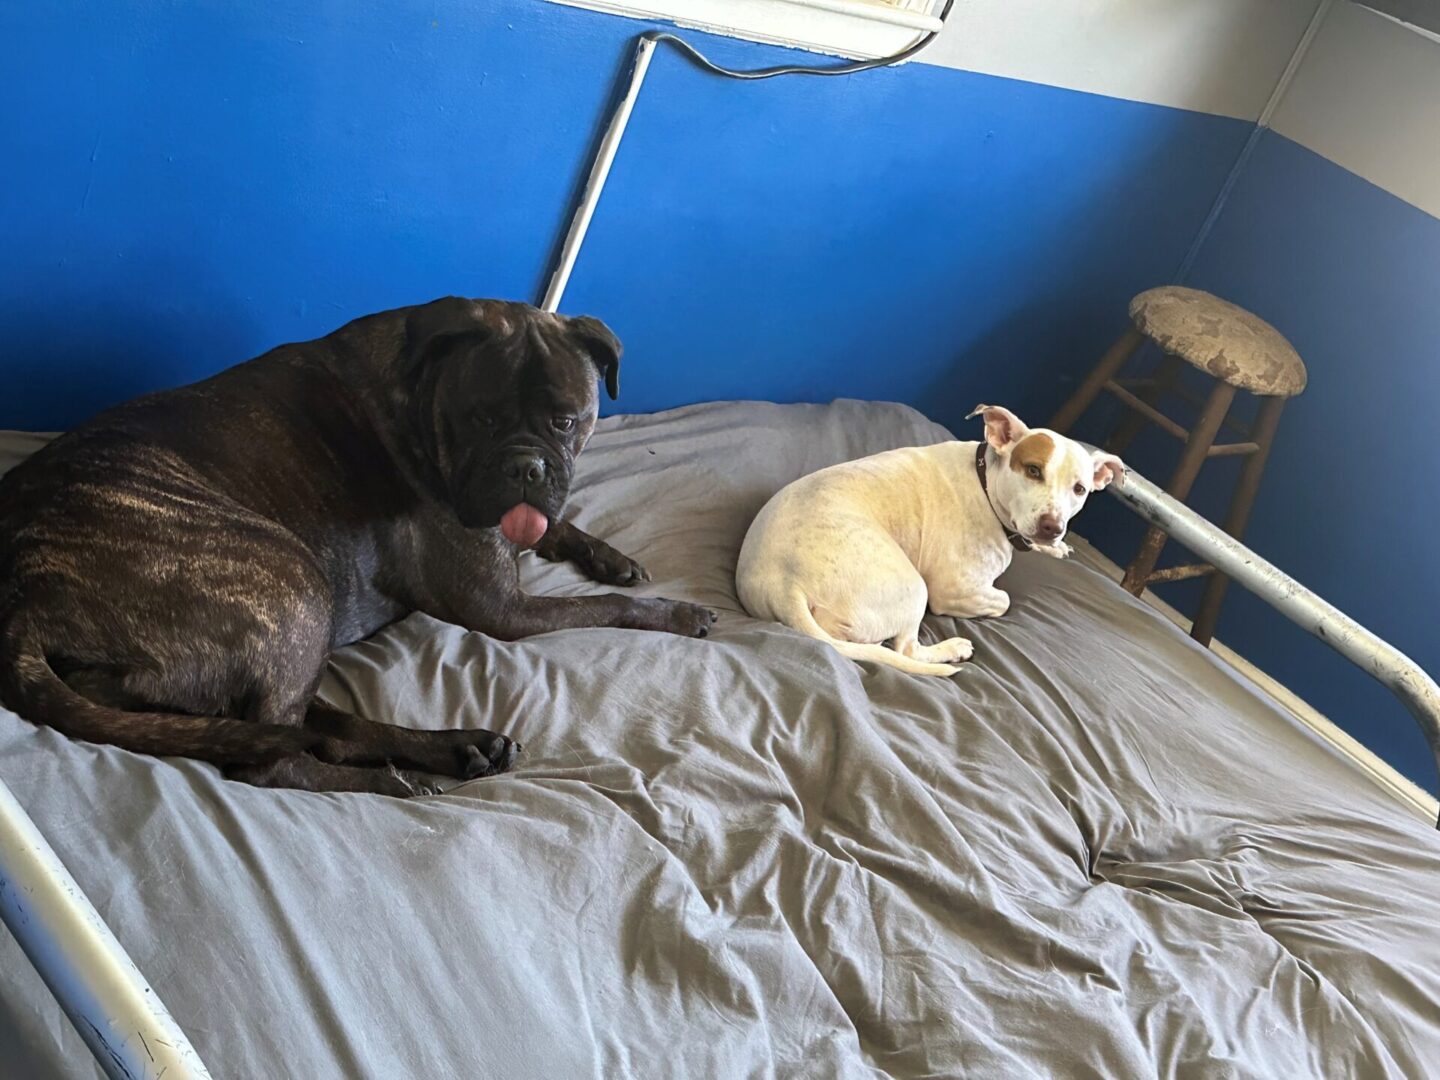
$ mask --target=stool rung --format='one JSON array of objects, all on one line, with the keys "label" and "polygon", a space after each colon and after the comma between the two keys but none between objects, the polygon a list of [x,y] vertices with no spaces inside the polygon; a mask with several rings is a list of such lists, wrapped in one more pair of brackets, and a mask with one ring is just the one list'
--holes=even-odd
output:
[{"label": "stool rung", "polygon": [[1246,456],[1256,453],[1260,449],[1256,442],[1238,442],[1240,443],[1216,444],[1212,445],[1207,452],[1207,457]]},{"label": "stool rung", "polygon": [[[1130,392],[1125,386],[1142,384],[1145,380],[1125,380],[1125,384],[1115,380],[1109,380],[1104,385],[1104,389],[1134,411],[1182,442],[1188,441],[1190,434],[1188,430]],[[1206,457],[1248,456],[1257,452],[1260,448],[1256,442],[1238,442],[1212,445],[1206,452]]]},{"label": "stool rung", "polygon": [[1107,380],[1103,389],[1115,397],[1128,407],[1137,412],[1182,442],[1189,441],[1189,431],[1136,396],[1114,380]]},{"label": "stool rung", "polygon": [[1208,575],[1215,572],[1215,568],[1208,564],[1187,564],[1153,572],[1146,577],[1146,584],[1180,581]]}]

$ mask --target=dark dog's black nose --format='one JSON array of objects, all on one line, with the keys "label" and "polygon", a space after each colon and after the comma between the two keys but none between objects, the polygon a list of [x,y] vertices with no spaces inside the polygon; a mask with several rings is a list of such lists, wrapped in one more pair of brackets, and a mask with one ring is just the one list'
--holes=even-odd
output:
[{"label": "dark dog's black nose", "polygon": [[546,469],[544,459],[538,454],[526,450],[511,455],[504,463],[502,469],[504,475],[516,483],[529,484],[537,484],[544,480]]}]

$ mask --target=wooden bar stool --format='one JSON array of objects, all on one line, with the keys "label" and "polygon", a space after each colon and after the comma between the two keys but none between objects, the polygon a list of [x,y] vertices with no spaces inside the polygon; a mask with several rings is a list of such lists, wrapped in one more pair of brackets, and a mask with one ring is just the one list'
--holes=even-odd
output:
[{"label": "wooden bar stool", "polygon": [[[1222,528],[1240,539],[1248,523],[1285,400],[1302,392],[1308,380],[1305,365],[1290,343],[1270,325],[1249,312],[1205,292],[1178,286],[1165,286],[1144,291],[1133,299],[1128,310],[1133,326],[1115,343],[1051,420],[1049,427],[1065,434],[1103,391],[1118,399],[1127,411],[1104,445],[1106,450],[1120,455],[1149,422],[1185,444],[1166,491],[1183,502],[1206,459],[1232,455],[1246,458]],[[1190,564],[1156,571],[1155,567],[1168,537],[1152,525],[1126,570],[1122,585],[1138,597],[1148,584],[1210,576],[1192,627],[1192,638],[1206,645],[1211,641],[1228,580],[1207,564]],[[1164,353],[1153,375],[1136,379],[1120,379],[1121,369],[1148,338]],[[1160,411],[1158,406],[1167,393],[1184,397],[1200,407],[1197,421],[1189,430]],[[1262,398],[1253,426],[1248,429],[1227,415],[1239,389]],[[1178,381],[1187,363],[1216,380],[1207,397],[1192,397]],[[1241,432],[1241,441],[1216,443],[1222,425]]]}]

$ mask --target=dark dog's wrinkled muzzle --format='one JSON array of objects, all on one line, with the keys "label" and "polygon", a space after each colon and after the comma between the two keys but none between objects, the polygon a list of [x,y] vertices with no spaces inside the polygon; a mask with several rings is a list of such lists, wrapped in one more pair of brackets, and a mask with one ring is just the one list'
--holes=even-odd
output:
[{"label": "dark dog's wrinkled muzzle", "polygon": [[507,540],[521,548],[535,547],[562,510],[568,491],[568,472],[540,449],[530,446],[503,448],[486,466],[473,469],[473,475],[490,477],[484,485],[465,484],[463,489],[476,497],[458,499],[456,509],[462,524],[469,528],[499,528]]}]

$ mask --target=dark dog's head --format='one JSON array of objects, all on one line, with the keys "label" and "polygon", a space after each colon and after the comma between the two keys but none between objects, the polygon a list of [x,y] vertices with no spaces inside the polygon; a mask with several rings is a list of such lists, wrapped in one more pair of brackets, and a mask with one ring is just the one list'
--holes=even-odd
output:
[{"label": "dark dog's head", "polygon": [[537,543],[568,498],[575,460],[593,432],[598,410],[597,378],[603,378],[610,398],[617,397],[621,344],[604,324],[590,317],[566,318],[519,303],[451,297],[417,307],[407,316],[406,331],[412,418],[425,452],[462,524],[472,528],[500,527],[507,539],[526,548]]}]

